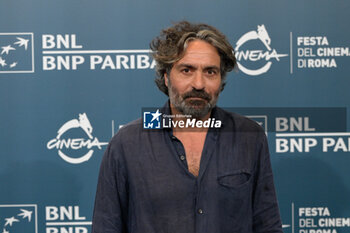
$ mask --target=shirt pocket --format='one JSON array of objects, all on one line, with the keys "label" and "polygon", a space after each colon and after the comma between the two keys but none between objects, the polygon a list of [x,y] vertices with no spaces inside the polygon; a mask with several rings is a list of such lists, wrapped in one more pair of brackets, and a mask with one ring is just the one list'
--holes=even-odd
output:
[{"label": "shirt pocket", "polygon": [[222,216],[226,216],[224,222],[231,221],[235,222],[247,221],[249,222],[251,220],[247,220],[247,216],[251,216],[250,209],[251,211],[252,190],[252,186],[253,180],[252,173],[247,169],[242,169],[238,170],[234,170],[227,173],[222,173],[217,175],[218,191],[218,205],[219,211]]},{"label": "shirt pocket", "polygon": [[252,173],[247,169],[238,169],[240,170],[236,170],[223,174],[218,174],[217,181],[220,187],[227,192],[234,194],[236,200],[237,199],[243,199],[249,197],[251,192],[252,186]]},{"label": "shirt pocket", "polygon": [[218,180],[219,184],[227,187],[230,188],[238,189],[248,185],[251,180],[251,176],[252,177],[250,170],[249,172],[248,169],[241,169],[239,170],[233,171],[229,173],[225,174],[218,174]]}]

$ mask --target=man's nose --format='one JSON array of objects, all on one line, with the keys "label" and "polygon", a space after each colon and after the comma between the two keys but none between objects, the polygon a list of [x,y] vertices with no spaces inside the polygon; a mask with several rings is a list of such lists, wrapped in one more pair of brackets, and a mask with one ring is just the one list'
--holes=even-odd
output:
[{"label": "man's nose", "polygon": [[205,82],[203,73],[198,71],[199,72],[195,72],[192,82],[192,86],[194,89],[201,90],[205,88]]}]

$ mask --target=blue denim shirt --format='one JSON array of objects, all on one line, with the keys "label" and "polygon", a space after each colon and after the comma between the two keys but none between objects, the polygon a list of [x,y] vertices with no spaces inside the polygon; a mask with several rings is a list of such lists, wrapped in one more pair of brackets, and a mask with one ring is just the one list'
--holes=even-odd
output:
[{"label": "blue denim shirt", "polygon": [[[141,118],[132,122],[120,129],[110,142],[101,164],[94,210],[92,233],[254,233],[281,233],[281,223],[274,185],[266,136],[260,126],[253,121],[233,113],[227,112],[215,106],[211,116],[222,121],[222,129],[209,129],[206,137],[200,164],[199,174],[197,178],[188,171],[185,150],[181,142],[173,136],[171,129],[151,130],[143,129]],[[165,107],[161,112],[169,114],[169,110]]]}]

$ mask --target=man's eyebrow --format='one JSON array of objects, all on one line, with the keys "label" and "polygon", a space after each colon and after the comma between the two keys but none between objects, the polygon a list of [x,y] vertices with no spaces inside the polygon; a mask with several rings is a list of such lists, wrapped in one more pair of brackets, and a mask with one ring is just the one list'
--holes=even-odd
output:
[{"label": "man's eyebrow", "polygon": [[175,66],[178,68],[184,68],[182,67],[191,68],[197,68],[193,65],[185,63],[182,63]]},{"label": "man's eyebrow", "polygon": [[211,69],[215,70],[219,70],[221,69],[217,66],[213,65],[214,66],[207,66],[203,69],[207,70],[211,70]]},{"label": "man's eyebrow", "polygon": [[[197,68],[197,67],[191,64],[186,63],[183,63],[176,65],[176,68],[181,68],[185,67],[186,68],[190,68],[194,69]],[[212,69],[216,70],[220,70],[220,68],[218,66],[214,65],[209,65],[211,66],[206,66],[205,65],[204,70],[208,70]]]}]

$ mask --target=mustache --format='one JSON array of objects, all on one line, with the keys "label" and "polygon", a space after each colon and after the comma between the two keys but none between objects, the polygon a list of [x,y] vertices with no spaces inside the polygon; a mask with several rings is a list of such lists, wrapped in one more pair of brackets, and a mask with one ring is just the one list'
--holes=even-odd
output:
[{"label": "mustache", "polygon": [[191,98],[192,97],[201,98],[206,100],[209,101],[211,100],[211,96],[203,90],[199,90],[193,89],[192,91],[188,92],[183,95],[183,99]]}]

